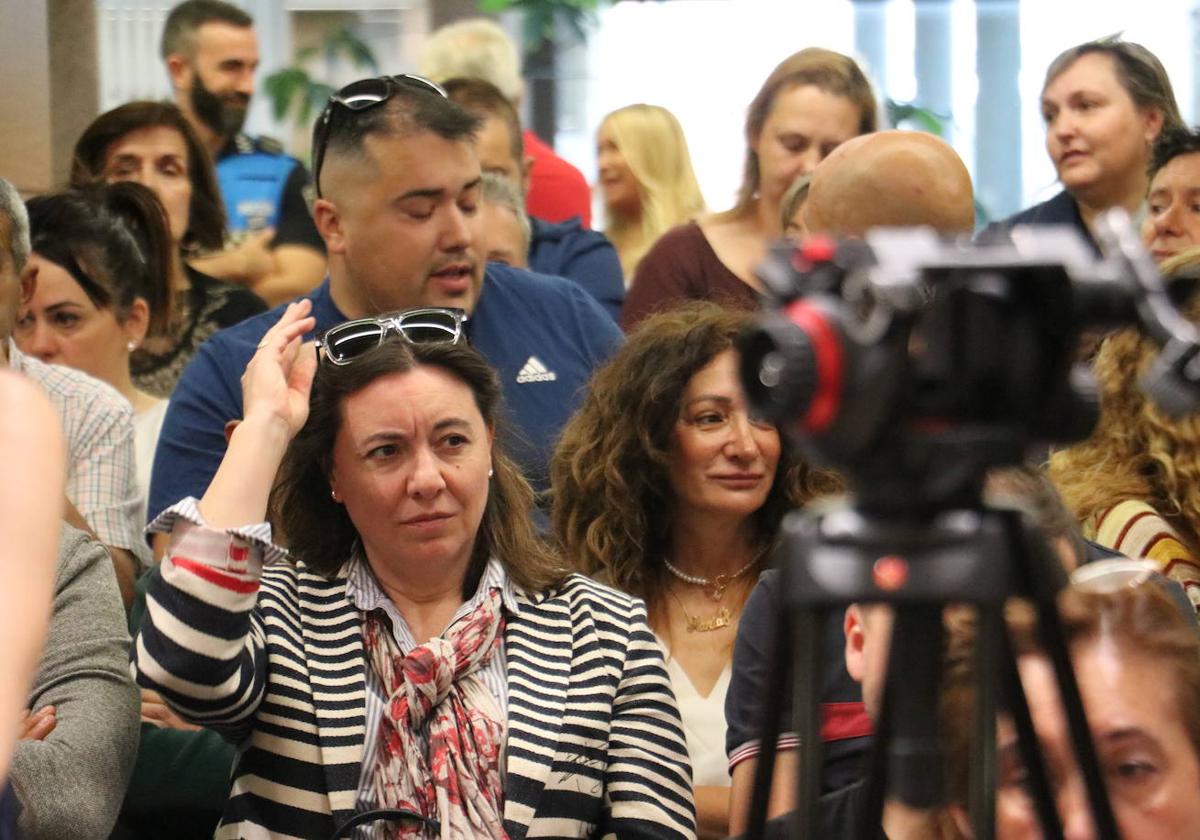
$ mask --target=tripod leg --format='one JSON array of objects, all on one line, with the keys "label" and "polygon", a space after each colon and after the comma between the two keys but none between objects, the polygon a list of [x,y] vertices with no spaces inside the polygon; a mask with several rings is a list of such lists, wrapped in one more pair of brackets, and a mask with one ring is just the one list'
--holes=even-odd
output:
[{"label": "tripod leg", "polygon": [[888,776],[891,788],[899,800],[912,808],[929,809],[944,803],[945,794],[942,751],[938,734],[938,714],[944,640],[944,630],[941,604],[902,605],[896,609],[888,666],[887,682],[893,700],[889,718],[890,743]]},{"label": "tripod leg", "polygon": [[863,815],[857,840],[875,840],[879,835],[879,828],[882,824],[884,802],[888,784],[887,771],[887,759],[891,736],[890,720],[894,703],[894,691],[889,680],[885,680],[882,692],[874,734],[869,752]]},{"label": "tripod leg", "polygon": [[1001,647],[1002,678],[1005,686],[1005,705],[1012,717],[1018,737],[1018,747],[1032,793],[1040,825],[1046,840],[1063,840],[1062,827],[1051,790],[1037,736],[1021,682],[1010,640],[1006,628],[998,640]]},{"label": "tripod leg", "polygon": [[824,607],[800,613],[794,620],[795,628],[794,716],[800,751],[800,775],[797,792],[797,806],[791,821],[791,837],[800,840],[814,840],[820,836],[817,816],[823,760],[819,698],[821,679],[820,644],[829,610]]},{"label": "tripod leg", "polygon": [[1055,670],[1060,697],[1071,735],[1076,760],[1084,779],[1099,840],[1120,840],[1120,834],[1115,821],[1089,727],[1059,616],[1056,603],[1052,600],[1047,603],[1039,598],[1036,603],[1042,641]]},{"label": "tripod leg", "polygon": [[999,636],[1006,631],[997,606],[990,602],[977,607],[978,627],[974,646],[976,685],[970,748],[969,809],[975,840],[992,840],[995,834],[996,747],[997,673],[1000,657]]}]

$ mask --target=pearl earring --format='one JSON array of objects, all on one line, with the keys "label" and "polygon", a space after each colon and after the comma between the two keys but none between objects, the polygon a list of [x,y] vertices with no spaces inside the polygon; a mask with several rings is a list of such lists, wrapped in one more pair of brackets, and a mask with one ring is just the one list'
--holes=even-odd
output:
[{"label": "pearl earring", "polygon": [[488,472],[488,476],[489,478],[493,477],[494,473],[493,469],[489,468]]},{"label": "pearl earring", "polygon": [[336,491],[331,489],[330,494],[331,499],[336,503],[341,503],[336,493]]},{"label": "pearl earring", "polygon": [[139,342],[136,340],[130,340],[127,344],[127,350],[132,353],[139,346]]}]

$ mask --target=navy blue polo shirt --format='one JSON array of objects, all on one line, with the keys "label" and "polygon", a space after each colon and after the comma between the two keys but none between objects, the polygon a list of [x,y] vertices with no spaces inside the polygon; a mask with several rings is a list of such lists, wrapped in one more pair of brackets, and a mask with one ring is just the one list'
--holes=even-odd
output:
[{"label": "navy blue polo shirt", "polygon": [[614,247],[603,233],[583,228],[578,217],[557,224],[530,217],[531,239],[528,257],[529,269],[535,272],[566,278],[580,285],[602,305],[615,321],[619,322],[625,294],[625,285],[619,257]]},{"label": "navy blue polo shirt", "polygon": [[[594,299],[574,283],[489,262],[479,299],[467,327],[470,343],[499,374],[511,432],[504,437],[505,448],[539,491],[547,486],[547,464],[558,433],[579,402],[593,370],[614,353],[623,339],[615,323]],[[221,331],[204,343],[186,368],[170,400],[156,451],[148,500],[150,518],[186,496],[202,496],[227,449],[223,429],[229,420],[242,418],[241,376],[263,335],[283,314],[285,305]],[[328,279],[309,295],[318,333],[346,320],[331,298]]]}]

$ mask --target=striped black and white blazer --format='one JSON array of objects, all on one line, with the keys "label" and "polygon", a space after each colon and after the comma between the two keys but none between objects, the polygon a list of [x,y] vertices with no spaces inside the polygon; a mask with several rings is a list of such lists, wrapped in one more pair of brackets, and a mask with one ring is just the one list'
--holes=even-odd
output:
[{"label": "striped black and white blazer", "polygon": [[[176,520],[171,549],[147,595],[147,615],[131,653],[137,682],[160,693],[186,719],[219,730],[238,746],[232,789],[216,838],[328,837],[354,813],[365,738],[366,691],[365,662],[359,614],[347,599],[345,575],[328,578],[292,564],[262,565],[258,540],[235,537],[181,520]],[[693,838],[695,834],[689,760],[675,700],[642,602],[574,574],[555,591],[521,598],[504,631],[508,684],[507,724],[503,756],[504,826],[509,838]]]}]

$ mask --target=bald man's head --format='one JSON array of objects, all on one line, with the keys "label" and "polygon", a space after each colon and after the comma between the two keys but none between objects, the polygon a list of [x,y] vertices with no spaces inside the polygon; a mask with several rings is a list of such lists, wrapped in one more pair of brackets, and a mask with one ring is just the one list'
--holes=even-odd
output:
[{"label": "bald man's head", "polygon": [[861,236],[872,227],[930,226],[943,233],[970,233],[975,225],[972,182],[963,162],[949,145],[929,133],[893,130],[863,135],[841,144],[814,170],[804,213],[807,231],[842,236]]}]

